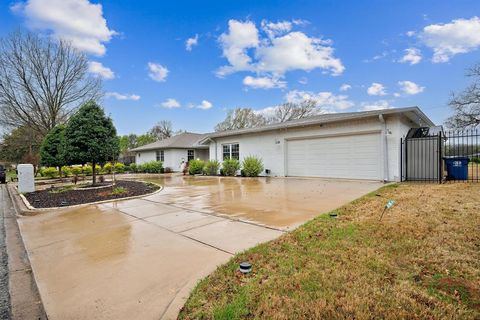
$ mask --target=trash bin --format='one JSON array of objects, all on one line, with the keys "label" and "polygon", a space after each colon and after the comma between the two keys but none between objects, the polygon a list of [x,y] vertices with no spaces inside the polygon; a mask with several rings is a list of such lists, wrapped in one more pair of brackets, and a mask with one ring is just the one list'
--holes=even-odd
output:
[{"label": "trash bin", "polygon": [[469,158],[467,157],[454,157],[450,158],[445,158],[445,162],[447,170],[447,180],[467,180],[468,178],[468,166]]}]

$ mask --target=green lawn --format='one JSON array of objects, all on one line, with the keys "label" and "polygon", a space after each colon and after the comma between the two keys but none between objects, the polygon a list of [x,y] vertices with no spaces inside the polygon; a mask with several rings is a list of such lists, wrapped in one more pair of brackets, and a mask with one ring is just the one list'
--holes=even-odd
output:
[{"label": "green lawn", "polygon": [[[336,220],[325,213],[294,231],[272,242],[260,245],[236,256],[197,285],[179,315],[180,319],[248,319],[252,318],[275,319],[379,319],[425,319],[480,319],[480,184],[459,184],[393,185],[385,187],[337,210],[339,216]],[[255,270],[246,277],[237,271],[240,261],[251,261]],[[379,217],[385,204],[390,199],[397,201],[379,222]]]}]

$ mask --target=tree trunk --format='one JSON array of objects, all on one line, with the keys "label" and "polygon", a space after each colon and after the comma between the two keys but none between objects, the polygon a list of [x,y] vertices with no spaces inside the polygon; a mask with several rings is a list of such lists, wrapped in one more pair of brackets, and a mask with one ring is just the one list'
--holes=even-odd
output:
[{"label": "tree trunk", "polygon": [[61,166],[58,166],[59,176],[60,180],[62,177],[62,173]]},{"label": "tree trunk", "polygon": [[96,168],[96,163],[94,160],[92,163],[93,172],[92,170],[92,185],[94,186],[96,183],[96,173],[95,166]]}]

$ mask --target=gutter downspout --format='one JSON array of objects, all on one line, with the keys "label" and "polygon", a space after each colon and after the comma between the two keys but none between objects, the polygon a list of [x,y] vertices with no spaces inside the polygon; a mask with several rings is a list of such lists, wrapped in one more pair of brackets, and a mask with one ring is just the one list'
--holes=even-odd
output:
[{"label": "gutter downspout", "polygon": [[387,131],[387,127],[386,122],[383,116],[383,114],[379,114],[379,120],[383,125],[382,133],[383,137],[383,164],[384,172],[383,177],[384,175],[383,181],[386,182],[389,180],[388,174],[389,176],[388,156],[388,148]]}]

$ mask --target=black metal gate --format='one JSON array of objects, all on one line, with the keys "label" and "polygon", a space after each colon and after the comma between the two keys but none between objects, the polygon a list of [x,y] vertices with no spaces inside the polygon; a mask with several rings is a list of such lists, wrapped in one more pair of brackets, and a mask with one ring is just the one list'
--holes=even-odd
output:
[{"label": "black metal gate", "polygon": [[471,130],[455,131],[441,131],[433,135],[425,134],[411,135],[401,139],[401,181],[432,182],[436,182],[441,183],[445,181],[477,182],[480,181],[480,129],[472,129]]}]

